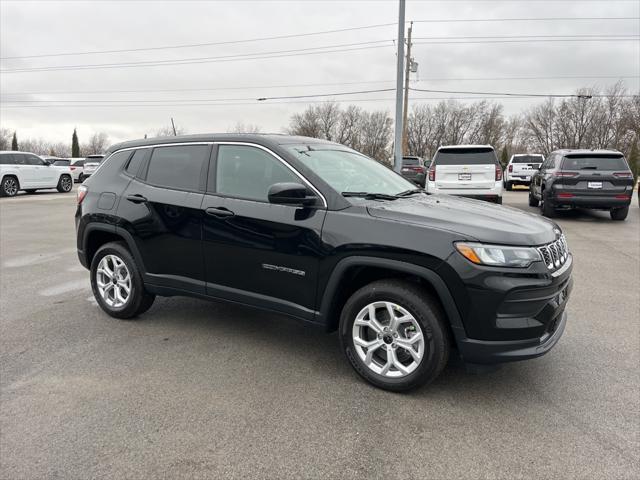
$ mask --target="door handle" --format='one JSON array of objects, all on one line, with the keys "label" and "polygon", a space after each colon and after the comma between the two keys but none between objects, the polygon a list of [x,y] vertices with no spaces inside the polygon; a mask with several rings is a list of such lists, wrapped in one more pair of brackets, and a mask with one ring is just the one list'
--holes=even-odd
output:
[{"label": "door handle", "polygon": [[131,202],[136,204],[145,203],[148,201],[147,198],[141,195],[137,194],[126,195],[126,199]]},{"label": "door handle", "polygon": [[224,218],[233,217],[235,214],[231,211],[223,207],[214,208],[216,207],[210,207],[205,210],[206,214],[219,218]]}]

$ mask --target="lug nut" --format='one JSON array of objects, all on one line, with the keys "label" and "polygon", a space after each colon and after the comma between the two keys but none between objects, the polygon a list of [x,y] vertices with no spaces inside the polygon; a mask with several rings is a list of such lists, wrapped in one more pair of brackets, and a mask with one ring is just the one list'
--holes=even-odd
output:
[{"label": "lug nut", "polygon": [[398,333],[396,332],[394,332],[393,335],[396,339],[398,337]]}]

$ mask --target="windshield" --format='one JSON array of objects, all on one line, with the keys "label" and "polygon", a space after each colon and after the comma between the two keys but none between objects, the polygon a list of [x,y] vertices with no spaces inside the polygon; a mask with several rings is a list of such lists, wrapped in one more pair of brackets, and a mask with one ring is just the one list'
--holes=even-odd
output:
[{"label": "windshield", "polygon": [[629,169],[623,155],[588,155],[574,155],[565,157],[562,166],[562,170],[602,170],[606,171],[621,170],[625,171]]},{"label": "windshield", "polygon": [[512,163],[537,163],[539,164],[543,162],[543,157],[540,155],[519,155],[513,157]]},{"label": "windshield", "polygon": [[436,154],[433,160],[436,165],[479,165],[494,164],[498,162],[493,149],[483,147],[478,148],[448,148],[439,150]]},{"label": "windshield", "polygon": [[339,193],[348,192],[377,193],[389,195],[396,195],[402,192],[415,189],[415,185],[376,161],[352,150],[329,148],[325,145],[310,146],[304,145],[286,146],[295,157]]}]

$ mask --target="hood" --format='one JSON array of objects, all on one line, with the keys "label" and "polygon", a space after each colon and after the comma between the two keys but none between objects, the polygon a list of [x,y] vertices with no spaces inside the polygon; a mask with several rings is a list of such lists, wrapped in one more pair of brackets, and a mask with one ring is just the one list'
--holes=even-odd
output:
[{"label": "hood", "polygon": [[445,195],[422,195],[383,202],[368,202],[367,209],[371,216],[390,220],[446,230],[460,234],[461,239],[475,240],[480,242],[509,245],[541,245],[555,240],[560,233],[559,226],[543,217],[512,208],[488,203],[483,201]]}]

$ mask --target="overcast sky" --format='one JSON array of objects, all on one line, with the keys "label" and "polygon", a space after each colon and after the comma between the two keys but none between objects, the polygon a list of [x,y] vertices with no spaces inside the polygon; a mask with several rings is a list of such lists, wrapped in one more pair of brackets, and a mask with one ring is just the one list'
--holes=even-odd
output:
[{"label": "overcast sky", "polygon": [[[0,5],[1,125],[18,132],[19,137],[40,137],[54,141],[68,141],[75,126],[82,142],[95,131],[105,131],[113,142],[153,134],[173,116],[177,124],[190,133],[227,131],[239,122],[259,125],[263,131],[284,131],[292,114],[309,106],[308,100],[253,101],[259,97],[303,95],[394,88],[398,0],[184,1],[1,1]],[[414,88],[468,91],[547,93],[571,93],[581,86],[607,86],[622,77],[633,92],[640,90],[639,0],[574,1],[516,0],[435,1],[407,0],[406,20],[415,20],[566,17],[594,17],[600,20],[576,21],[528,21],[415,23],[413,55],[419,66],[418,73],[411,76]],[[30,58],[5,58],[52,54],[159,47],[241,40],[379,25],[391,25],[340,32],[272,40],[171,49]],[[68,70],[8,72],[17,69],[193,59],[206,59],[193,64]],[[344,104],[355,103],[364,108],[394,111],[393,91],[336,97]],[[439,43],[442,37],[485,37],[489,36],[534,37],[548,41],[519,43]],[[265,59],[222,59],[218,57],[304,49],[324,46],[337,52],[283,56]],[[542,100],[537,99],[500,99],[507,114],[514,114]],[[436,101],[432,97],[459,97],[467,95],[411,92],[411,103]],[[605,35],[608,41],[549,41],[548,36],[585,40],[584,35]],[[42,101],[57,101],[63,105],[43,107]],[[602,17],[637,17],[631,20],[607,20]],[[516,79],[512,77],[565,77],[544,79]]]}]

